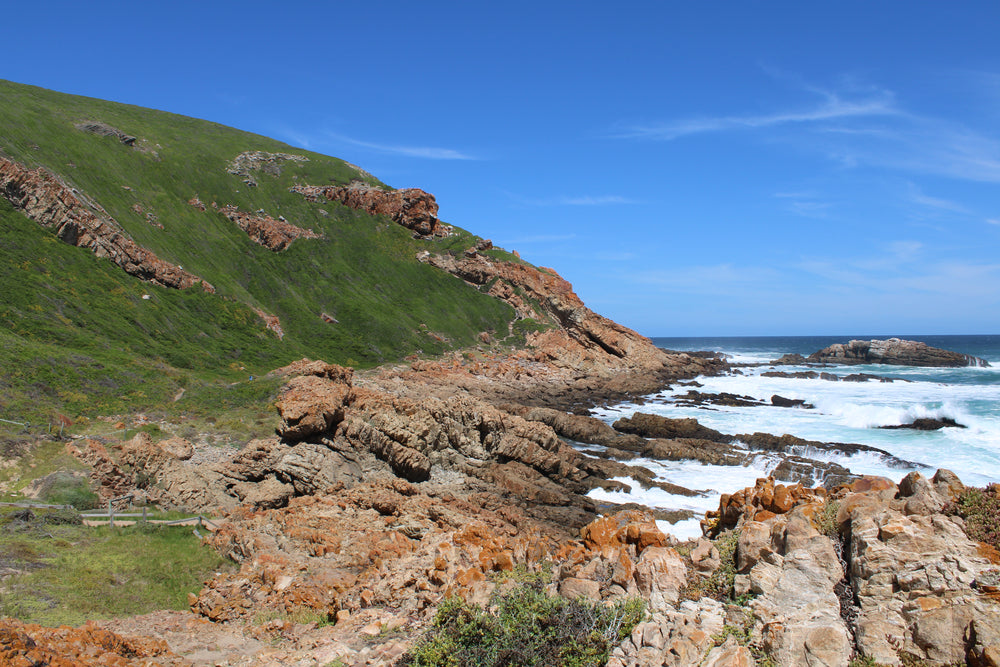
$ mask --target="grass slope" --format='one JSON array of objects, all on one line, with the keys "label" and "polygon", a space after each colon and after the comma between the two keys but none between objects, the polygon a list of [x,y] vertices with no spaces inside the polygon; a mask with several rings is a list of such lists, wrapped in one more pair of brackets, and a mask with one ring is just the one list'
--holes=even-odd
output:
[{"label": "grass slope", "polygon": [[[508,306],[415,259],[418,251],[446,252],[466,248],[477,238],[458,228],[454,237],[429,241],[413,239],[409,230],[331,202],[311,203],[287,190],[294,184],[346,183],[357,177],[379,187],[381,183],[339,159],[300,150],[274,140],[188,117],[0,81],[0,153],[33,167],[46,167],[105,208],[137,242],[215,285],[217,294],[169,290],[141,282],[85,250],[66,246],[0,199],[0,412],[19,417],[57,409],[72,413],[100,413],[159,401],[190,384],[246,378],[304,356],[363,367],[421,352],[431,354],[473,343],[481,330],[505,332],[514,312]],[[262,248],[209,205],[213,202],[250,211],[262,210],[324,235],[320,240],[299,239],[281,254]],[[308,156],[309,162],[283,162],[279,173],[252,172],[258,186],[250,187],[226,169],[235,156],[251,149]],[[83,121],[100,121],[139,138],[134,149],[112,136],[100,136],[76,128]],[[279,316],[285,334],[282,341],[265,329],[254,308]],[[204,212],[186,203],[195,195],[209,207]],[[338,320],[334,325],[321,320],[323,312]]]},{"label": "grass slope", "polygon": [[51,626],[63,624],[78,625],[87,620],[142,614],[161,609],[187,609],[187,594],[198,592],[205,580],[220,571],[233,571],[235,566],[199,540],[189,528],[137,524],[126,528],[83,527],[69,511],[1,509],[0,514],[0,567],[8,568],[14,573],[6,578],[0,592],[0,615]]}]

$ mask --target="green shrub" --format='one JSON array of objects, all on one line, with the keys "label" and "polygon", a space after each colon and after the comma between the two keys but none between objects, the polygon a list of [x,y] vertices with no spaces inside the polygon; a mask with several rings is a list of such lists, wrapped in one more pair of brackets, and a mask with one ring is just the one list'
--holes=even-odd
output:
[{"label": "green shrub", "polygon": [[57,471],[46,478],[38,498],[44,502],[54,504],[69,505],[78,510],[94,509],[99,503],[98,495],[92,490],[88,479],[65,471]]},{"label": "green shrub", "polygon": [[708,578],[692,577],[687,586],[681,592],[683,599],[697,600],[705,596],[724,602],[732,602],[745,603],[745,600],[736,600],[733,596],[733,590],[736,573],[736,551],[738,539],[738,531],[732,530],[721,535],[713,541],[719,553],[720,565]]},{"label": "green shrub", "polygon": [[967,488],[961,495],[956,504],[957,513],[966,521],[966,529],[970,538],[990,545],[1000,550],[1000,484],[991,484],[986,489],[971,487]]},{"label": "green shrub", "polygon": [[399,665],[418,667],[485,667],[505,665],[536,666],[596,667],[606,664],[611,648],[628,636],[645,615],[645,603],[640,599],[630,599],[608,606],[579,599],[574,600],[546,594],[544,574],[510,581],[510,585],[498,585],[487,610],[457,598],[448,599],[439,607],[431,630],[399,661]]},{"label": "green shrub", "polygon": [[839,525],[837,521],[837,517],[840,506],[840,501],[827,499],[822,509],[815,515],[814,519],[817,529],[823,534],[832,538],[839,534]]}]

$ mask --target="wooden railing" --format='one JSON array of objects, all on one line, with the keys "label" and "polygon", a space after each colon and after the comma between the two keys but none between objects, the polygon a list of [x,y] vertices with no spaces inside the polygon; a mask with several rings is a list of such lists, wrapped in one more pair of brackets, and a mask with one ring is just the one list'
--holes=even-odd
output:
[{"label": "wooden railing", "polygon": [[[101,513],[86,512],[80,514],[84,524],[91,527],[105,525],[113,528],[117,525],[121,526],[132,525],[138,521],[156,525],[173,526],[181,526],[190,525],[194,526],[193,532],[199,537],[203,536],[196,530],[201,527],[211,532],[217,531],[221,523],[201,515],[195,515],[188,517],[168,520],[164,519],[150,519],[146,506],[142,506],[142,512],[119,512],[114,510],[114,504],[129,497],[125,496],[108,500],[108,511]],[[76,509],[69,505],[21,502],[0,502],[0,506],[9,506],[21,508],[58,509]]]}]

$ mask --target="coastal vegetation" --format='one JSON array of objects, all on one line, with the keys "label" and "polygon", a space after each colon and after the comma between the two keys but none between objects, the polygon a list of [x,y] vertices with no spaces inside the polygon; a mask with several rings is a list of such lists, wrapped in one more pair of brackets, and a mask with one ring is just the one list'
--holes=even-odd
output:
[{"label": "coastal vegetation", "polygon": [[498,586],[485,608],[455,597],[445,600],[439,607],[430,630],[398,664],[413,667],[498,667],[502,665],[536,666],[559,665],[566,667],[600,667],[606,663],[611,649],[631,633],[634,627],[646,617],[645,604],[641,598],[624,599],[611,605],[593,603],[582,598],[574,599],[549,594],[546,589],[548,581],[544,571],[512,579]]},{"label": "coastal vegetation", "polygon": [[52,626],[64,624],[77,625],[89,620],[141,614],[161,609],[186,609],[188,593],[197,593],[205,579],[217,572],[232,571],[234,566],[195,536],[189,528],[138,523],[127,527],[86,527],[75,510],[7,508],[0,509],[0,563],[6,573],[0,593],[0,615]]},{"label": "coastal vegetation", "polygon": [[[475,343],[483,331],[505,338],[514,313],[508,305],[416,259],[418,252],[458,253],[479,239],[457,227],[446,237],[416,239],[410,230],[335,202],[316,203],[288,190],[294,185],[361,183],[383,189],[384,183],[341,160],[297,149],[272,139],[173,114],[2,82],[0,155],[31,168],[43,167],[111,216],[136,243],[214,285],[214,295],[197,288],[175,290],[140,281],[86,249],[66,245],[0,197],[0,262],[7,268],[0,279],[0,383],[7,388],[0,399],[0,415],[20,421],[42,422],[56,410],[71,417],[161,406],[183,388],[228,385],[307,356],[364,368],[415,353],[430,355]],[[299,239],[279,253],[258,244],[211,205],[266,212],[320,236]],[[233,159],[246,151],[266,151],[303,157],[262,171],[233,173]],[[282,335],[267,328],[261,314],[278,318]],[[500,249],[483,250],[487,256],[520,261]]]}]

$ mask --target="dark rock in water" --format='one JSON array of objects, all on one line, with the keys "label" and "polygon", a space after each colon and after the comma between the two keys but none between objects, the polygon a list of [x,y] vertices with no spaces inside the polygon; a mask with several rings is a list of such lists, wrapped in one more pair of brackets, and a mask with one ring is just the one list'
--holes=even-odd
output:
[{"label": "dark rock in water", "polygon": [[988,367],[989,363],[983,359],[971,355],[934,348],[920,342],[892,338],[885,340],[873,340],[869,341],[853,340],[845,344],[835,344],[810,355],[806,361],[842,364],[881,364],[928,367],[965,367],[969,366]]},{"label": "dark rock in water", "polygon": [[838,378],[842,381],[849,382],[866,382],[870,380],[878,381],[884,383],[890,383],[902,378],[894,378],[864,373],[856,373]]},{"label": "dark rock in water", "polygon": [[779,358],[770,362],[773,365],[801,365],[807,363],[808,360],[800,354],[794,353],[792,354],[786,354]]},{"label": "dark rock in water", "polygon": [[704,393],[693,390],[689,390],[686,394],[676,397],[675,401],[680,404],[685,405],[701,406],[706,404],[730,407],[754,407],[764,404],[753,397],[733,394],[728,392],[716,393]]},{"label": "dark rock in water", "polygon": [[905,424],[880,426],[879,429],[910,429],[926,431],[936,430],[947,427],[967,428],[966,426],[958,423],[953,419],[945,417],[940,419],[930,418],[920,418],[916,419],[912,422]]},{"label": "dark rock in water", "polygon": [[761,372],[761,377],[793,379],[816,379],[820,377],[819,373],[815,371],[800,371],[796,372],[780,371],[767,371],[762,373]]},{"label": "dark rock in water", "polygon": [[840,376],[827,372],[805,371],[790,372],[786,371],[768,371],[761,373],[761,377],[792,379],[820,379],[828,381],[865,382],[871,380],[886,383],[897,381],[910,382],[902,378],[895,378],[866,373],[856,373],[844,376]]},{"label": "dark rock in water", "polygon": [[632,417],[621,418],[613,424],[613,428],[619,432],[638,435],[643,437],[672,439],[681,438],[691,438],[723,443],[728,443],[732,441],[732,437],[702,425],[696,420],[691,418],[675,419],[644,413],[636,413]]},{"label": "dark rock in water", "polygon": [[864,452],[876,453],[890,466],[910,469],[925,467],[921,464],[900,459],[881,449],[856,443],[829,443],[805,440],[788,434],[780,436],[764,433],[755,433],[751,435],[728,435],[702,425],[694,418],[676,419],[637,412],[630,417],[620,419],[613,424],[616,431],[631,434],[616,440],[614,446],[654,460],[695,460],[707,464],[728,466],[749,465],[758,457],[763,456],[778,463],[770,474],[783,481],[811,484],[820,482],[828,489],[854,480],[858,477],[843,465],[811,458],[821,452],[825,454],[853,455]]},{"label": "dark rock in water", "polygon": [[771,404],[777,407],[796,408],[813,409],[815,406],[806,402],[802,399],[790,399],[777,395],[772,395],[771,399]]},{"label": "dark rock in water", "polygon": [[827,488],[831,488],[854,481],[857,477],[846,468],[836,463],[818,461],[811,459],[792,455],[787,457],[770,472],[770,476],[780,481],[799,483],[805,486],[812,486],[819,482]]},{"label": "dark rock in water", "polygon": [[810,441],[788,434],[777,436],[766,433],[757,432],[753,434],[734,435],[735,440],[744,443],[751,449],[778,452],[800,456],[808,456],[811,450],[836,453],[849,456],[864,452],[878,454],[889,466],[909,469],[928,467],[920,463],[900,459],[887,451],[876,447],[855,443],[845,443]]}]

